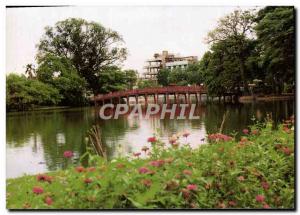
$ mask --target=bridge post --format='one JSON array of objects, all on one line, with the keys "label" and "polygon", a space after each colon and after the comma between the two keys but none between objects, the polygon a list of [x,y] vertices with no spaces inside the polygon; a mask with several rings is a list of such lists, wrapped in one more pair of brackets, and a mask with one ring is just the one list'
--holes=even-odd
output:
[{"label": "bridge post", "polygon": [[113,103],[113,99],[111,97],[110,102],[112,105]]},{"label": "bridge post", "polygon": [[149,103],[148,102],[148,95],[146,94],[144,95],[145,99],[145,104]]},{"label": "bridge post", "polygon": [[196,101],[196,105],[198,102],[198,96],[196,91],[195,95]]},{"label": "bridge post", "polygon": [[127,103],[128,106],[129,104],[129,96],[126,97]]},{"label": "bridge post", "polygon": [[121,97],[118,97],[118,101],[120,105],[121,103]]},{"label": "bridge post", "polygon": [[138,104],[138,97],[139,96],[135,95],[136,104]]},{"label": "bridge post", "polygon": [[177,99],[177,95],[178,94],[174,93],[174,102],[177,103],[178,103]]},{"label": "bridge post", "polygon": [[184,92],[185,102],[187,105],[187,94],[185,93]]}]

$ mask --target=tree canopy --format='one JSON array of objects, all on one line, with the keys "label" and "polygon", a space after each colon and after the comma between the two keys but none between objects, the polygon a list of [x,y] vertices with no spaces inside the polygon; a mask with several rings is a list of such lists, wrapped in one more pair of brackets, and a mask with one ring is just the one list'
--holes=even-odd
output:
[{"label": "tree canopy", "polygon": [[267,7],[259,11],[257,19],[257,25],[255,28],[259,44],[261,51],[259,60],[265,72],[266,81],[272,85],[276,93],[281,93],[284,88],[284,84],[295,86],[295,27],[295,13],[293,7]]},{"label": "tree canopy", "polygon": [[100,75],[104,70],[104,68],[111,66],[126,59],[127,51],[123,46],[123,40],[120,34],[113,30],[106,28],[100,24],[95,22],[89,22],[83,19],[70,18],[56,23],[54,27],[46,27],[44,36],[43,36],[38,45],[38,51],[37,58],[39,63],[49,54],[69,59],[78,72],[79,75],[85,79],[88,85],[88,89],[92,90],[95,94],[100,92],[101,85]]},{"label": "tree canopy", "polygon": [[55,56],[51,54],[47,54],[40,62],[38,69],[36,71],[37,75],[37,79],[44,83],[51,85],[59,91],[60,95],[62,95],[62,99],[59,105],[77,106],[82,105],[86,103],[85,98],[86,88],[85,90],[87,84],[84,78],[81,78],[75,68],[72,64],[68,58]]}]

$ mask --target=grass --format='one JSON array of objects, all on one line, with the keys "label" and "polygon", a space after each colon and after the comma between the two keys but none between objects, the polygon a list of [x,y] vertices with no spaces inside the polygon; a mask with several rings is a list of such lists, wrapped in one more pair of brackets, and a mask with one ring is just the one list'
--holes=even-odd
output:
[{"label": "grass", "polygon": [[[245,129],[245,134],[239,142],[224,135],[209,135],[210,143],[200,146],[196,149],[191,149],[188,144],[178,144],[172,136],[172,144],[163,143],[155,138],[148,138],[153,146],[149,155],[145,158],[138,158],[139,154],[135,154],[136,158],[119,158],[109,162],[97,156],[90,156],[89,167],[70,167],[64,171],[51,172],[43,175],[33,176],[27,176],[7,180],[7,208],[12,209],[98,209],[121,208],[139,208],[143,209],[164,208],[240,208],[263,209],[273,208],[282,209],[294,209],[294,133],[292,124],[289,120],[286,124],[280,125],[278,130],[272,130],[270,124],[253,128],[249,132]],[[141,153],[149,153],[146,147]]]}]

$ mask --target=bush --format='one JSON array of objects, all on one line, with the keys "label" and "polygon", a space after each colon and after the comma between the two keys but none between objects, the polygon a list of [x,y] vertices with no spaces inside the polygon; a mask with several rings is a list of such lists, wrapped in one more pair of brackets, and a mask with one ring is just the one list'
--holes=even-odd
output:
[{"label": "bush", "polygon": [[6,78],[6,103],[8,111],[13,110],[26,110],[33,107],[35,105],[54,105],[58,103],[61,99],[58,90],[47,84],[41,82],[37,80],[28,79],[23,75],[20,76],[16,74],[9,74]]},{"label": "bush", "polygon": [[[245,134],[240,141],[236,141],[232,138],[221,134],[209,134],[209,144],[204,144],[193,150],[188,144],[179,145],[176,135],[171,138],[169,147],[154,137],[147,140],[153,145],[151,151],[146,147],[141,148],[141,152],[134,153],[135,159],[125,158],[118,158],[110,162],[94,156],[90,157],[89,167],[82,167],[70,168],[66,170],[37,176],[25,176],[20,178],[7,180],[7,207],[11,209],[32,208],[92,209],[115,208],[141,208],[145,209],[156,208],[286,208],[294,208],[294,139],[293,128],[289,120],[288,124],[281,125],[278,130],[274,131],[269,124],[262,128],[243,129]],[[182,138],[188,138],[189,133],[185,132]]]}]

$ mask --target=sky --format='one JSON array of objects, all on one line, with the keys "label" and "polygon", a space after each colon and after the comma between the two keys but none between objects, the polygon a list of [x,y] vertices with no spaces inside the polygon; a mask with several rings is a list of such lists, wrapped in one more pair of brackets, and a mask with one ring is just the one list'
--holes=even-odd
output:
[{"label": "sky", "polygon": [[[69,18],[80,18],[101,23],[105,27],[110,28],[117,31],[123,38],[129,54],[126,61],[123,62],[122,68],[127,69],[136,69],[141,75],[143,72],[143,67],[146,60],[153,57],[154,53],[161,53],[164,49],[174,54],[187,55],[193,55],[201,59],[202,55],[208,50],[209,46],[204,40],[208,32],[216,26],[218,19],[238,8],[229,6],[219,7],[188,6],[100,6],[78,7],[75,6],[71,7],[56,7],[34,8],[6,8],[6,73],[24,73],[26,64],[32,63],[35,64],[35,57],[37,52],[36,45],[44,33],[45,26],[54,26],[56,22]],[[245,8],[241,9],[249,9],[249,7]]]}]

